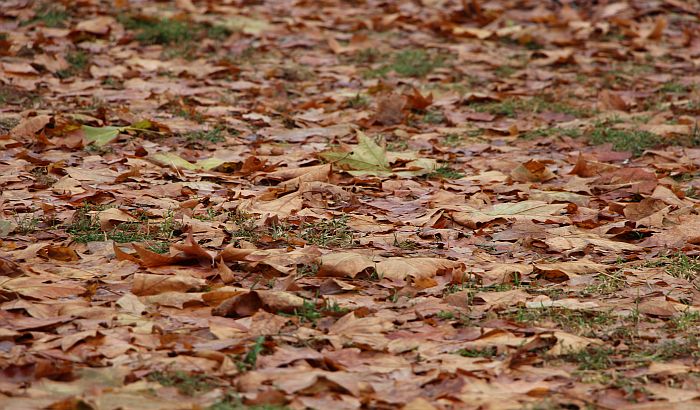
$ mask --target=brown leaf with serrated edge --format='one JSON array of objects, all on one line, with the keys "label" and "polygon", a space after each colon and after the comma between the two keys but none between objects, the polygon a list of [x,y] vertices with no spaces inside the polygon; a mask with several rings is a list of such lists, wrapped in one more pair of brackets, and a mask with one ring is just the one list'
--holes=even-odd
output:
[{"label": "brown leaf with serrated edge", "polygon": [[515,168],[511,173],[511,177],[514,181],[523,182],[544,182],[556,178],[556,176],[552,171],[547,168],[545,164],[537,160],[529,160]]},{"label": "brown leaf with serrated edge", "polygon": [[411,93],[405,95],[406,101],[405,105],[405,109],[412,110],[417,110],[422,111],[429,107],[433,102],[433,98],[432,93],[427,96],[423,96],[418,89],[414,87]]}]

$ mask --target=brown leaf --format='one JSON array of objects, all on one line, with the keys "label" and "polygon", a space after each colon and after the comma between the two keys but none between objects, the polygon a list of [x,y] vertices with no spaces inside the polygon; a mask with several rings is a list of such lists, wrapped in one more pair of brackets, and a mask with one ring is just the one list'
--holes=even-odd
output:
[{"label": "brown leaf", "polygon": [[32,139],[34,136],[51,122],[53,116],[47,115],[39,115],[34,117],[30,117],[23,120],[10,131],[10,135],[12,138],[23,139]]},{"label": "brown leaf", "polygon": [[214,256],[207,251],[196,242],[191,232],[189,232],[185,244],[176,244],[170,245],[175,249],[182,251],[186,255],[194,258],[198,260],[207,266],[214,266]]},{"label": "brown leaf", "polygon": [[37,255],[43,258],[51,259],[66,262],[73,262],[79,260],[80,258],[76,251],[68,247],[62,246],[57,246],[49,245],[40,249],[37,253]]},{"label": "brown leaf", "polygon": [[[415,280],[424,280],[438,274],[446,274],[463,269],[464,265],[458,262],[440,258],[388,258],[377,263],[376,268],[377,273],[380,277],[384,277],[397,282],[402,282],[409,277]],[[429,283],[435,283],[423,281],[424,288]]]},{"label": "brown leaf", "polygon": [[427,96],[422,96],[418,89],[413,88],[411,93],[405,95],[406,99],[405,105],[404,109],[411,110],[417,110],[422,111],[429,107],[433,102],[433,98],[432,93]]},{"label": "brown leaf", "polygon": [[217,316],[234,317],[243,317],[250,316],[262,308],[263,303],[257,292],[248,292],[234,296],[224,301],[218,306],[212,310],[212,314]]},{"label": "brown leaf", "polygon": [[601,104],[604,108],[622,111],[626,111],[630,108],[626,101],[622,97],[616,93],[606,90],[604,90],[599,93],[598,98]]},{"label": "brown leaf", "polygon": [[356,318],[354,311],[342,317],[331,326],[328,333],[330,341],[338,348],[344,344],[349,343],[353,343],[359,345],[364,345],[381,350],[390,342],[382,333],[391,329],[392,325],[383,318],[375,317]]},{"label": "brown leaf", "polygon": [[303,200],[300,191],[289,193],[273,200],[264,201],[256,200],[245,200],[240,204],[238,209],[244,212],[266,215],[267,216],[276,216],[280,218],[286,218],[302,209]]},{"label": "brown leaf", "polygon": [[109,208],[102,211],[97,212],[97,218],[99,222],[101,230],[105,232],[112,230],[116,226],[124,222],[133,222],[137,220],[134,217],[127,213],[123,211],[116,208]]},{"label": "brown leaf", "polygon": [[158,254],[136,243],[132,243],[131,246],[135,250],[139,257],[138,262],[144,266],[151,268],[161,266],[165,266],[177,264],[189,259],[186,255],[174,255],[176,256]]},{"label": "brown leaf", "polygon": [[553,335],[556,339],[556,343],[547,353],[554,356],[578,353],[592,345],[602,345],[603,343],[598,340],[587,338],[563,332],[556,331]]},{"label": "brown leaf", "polygon": [[13,277],[21,276],[24,272],[20,265],[7,258],[0,256],[0,276],[4,276]]},{"label": "brown leaf", "polygon": [[502,308],[516,306],[520,304],[524,304],[528,297],[527,292],[517,289],[501,292],[480,292],[473,296],[474,304],[481,304],[485,305],[490,309],[500,309]]},{"label": "brown leaf", "polygon": [[395,94],[388,94],[378,98],[377,105],[373,120],[376,123],[387,126],[401,124],[405,119],[406,115],[404,111],[406,107],[406,100],[403,96]]},{"label": "brown leaf", "polygon": [[1,283],[2,288],[0,290],[9,291],[27,297],[40,300],[49,299],[55,299],[76,296],[85,293],[86,289],[76,283],[66,281],[64,282],[49,282],[37,277],[20,277],[9,279]]},{"label": "brown leaf", "polygon": [[367,256],[351,252],[338,252],[323,255],[319,260],[320,264],[319,271],[319,275],[324,276],[349,277],[353,278],[360,273],[375,266],[375,262]]},{"label": "brown leaf", "polygon": [[529,160],[515,168],[510,174],[513,180],[520,182],[544,182],[556,178],[556,175],[541,162],[536,160]]},{"label": "brown leaf", "polygon": [[153,295],[165,292],[186,292],[202,288],[206,283],[205,279],[201,279],[187,276],[177,275],[178,276],[137,273],[134,275],[131,290],[133,294],[138,296]]},{"label": "brown leaf", "polygon": [[110,31],[111,27],[115,22],[114,18],[109,16],[101,16],[95,18],[81,21],[75,26],[74,30],[81,31],[101,36],[108,34]]}]

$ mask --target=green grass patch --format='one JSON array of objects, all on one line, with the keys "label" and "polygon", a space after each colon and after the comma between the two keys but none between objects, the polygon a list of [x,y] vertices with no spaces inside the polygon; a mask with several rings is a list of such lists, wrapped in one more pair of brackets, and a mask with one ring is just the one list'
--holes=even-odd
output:
[{"label": "green grass patch", "polygon": [[648,267],[664,267],[665,272],[674,277],[684,279],[692,282],[700,276],[700,257],[691,257],[681,252],[657,258],[656,260],[645,263],[643,266]]},{"label": "green grass patch", "polygon": [[444,61],[444,57],[438,56],[431,56],[427,51],[419,49],[413,50],[405,50],[395,54],[391,69],[399,75],[411,77],[423,77],[427,75],[437,68],[443,65]]},{"label": "green grass patch", "polygon": [[542,128],[534,130],[528,131],[520,135],[520,138],[528,140],[553,136],[557,135],[562,136],[573,138],[577,138],[581,136],[580,130],[573,128],[560,128],[555,127],[551,128]]},{"label": "green grass patch", "polygon": [[255,340],[254,344],[251,347],[246,354],[243,359],[243,363],[246,369],[250,369],[254,368],[257,362],[258,357],[262,352],[264,348],[264,344],[265,338],[264,336],[258,336]]},{"label": "green grass patch", "polygon": [[231,30],[221,25],[209,25],[168,18],[154,18],[123,14],[117,17],[127,30],[135,31],[135,40],[144,45],[158,45],[169,46],[164,51],[163,56],[167,58],[182,57],[188,59],[194,59],[197,46],[197,42],[207,38],[222,42],[232,34]]},{"label": "green grass patch", "polygon": [[312,223],[303,223],[300,227],[300,237],[308,243],[314,245],[326,247],[348,247],[353,245],[353,234],[351,229],[347,226],[348,216],[342,216],[328,220],[322,220]]},{"label": "green grass patch", "polygon": [[318,263],[311,263],[307,264],[302,264],[297,266],[297,277],[314,276],[319,272],[320,266]]},{"label": "green grass patch", "polygon": [[371,78],[386,77],[389,72],[393,72],[402,77],[413,77],[418,78],[425,77],[437,68],[441,67],[445,64],[446,58],[444,55],[434,55],[423,49],[406,49],[393,54],[391,62],[374,69],[369,70],[364,73],[365,78]]},{"label": "green grass patch", "polygon": [[189,143],[206,145],[207,144],[212,144],[221,142],[225,141],[224,129],[220,127],[215,127],[209,130],[201,131],[197,131],[191,132],[184,134],[185,140]]},{"label": "green grass patch", "polygon": [[498,78],[505,78],[509,77],[517,71],[514,67],[503,65],[498,67],[494,70],[494,72]]},{"label": "green grass patch", "polygon": [[449,166],[441,166],[434,171],[428,174],[428,178],[445,179],[458,179],[463,177],[466,175]]},{"label": "green grass patch", "polygon": [[420,248],[420,244],[414,241],[410,240],[399,240],[397,235],[395,234],[394,233],[394,238],[393,245],[403,250],[410,251]]},{"label": "green grass patch", "polygon": [[54,28],[66,28],[66,21],[70,16],[68,12],[61,6],[54,4],[43,4],[38,9],[34,17],[20,24],[23,26],[35,23],[42,24],[47,27]]},{"label": "green grass patch", "polygon": [[509,98],[502,101],[490,102],[475,102],[468,105],[477,112],[486,112],[495,115],[504,116],[514,118],[520,113],[537,113],[550,112],[571,115],[577,118],[585,118],[594,115],[596,111],[588,108],[576,106],[560,101],[555,101],[549,96],[537,96],[527,99]]},{"label": "green grass patch", "polygon": [[634,129],[623,129],[611,128],[607,122],[597,122],[593,129],[588,135],[589,141],[595,145],[599,145],[608,143],[612,144],[613,150],[630,152],[635,156],[639,156],[646,150],[662,144],[662,140],[660,136],[651,132]]},{"label": "green grass patch", "polygon": [[118,19],[127,29],[136,31],[135,39],[145,45],[151,45],[155,44],[164,45],[177,44],[189,41],[195,40],[195,31],[197,31],[193,26],[186,22],[172,19],[146,19],[129,16],[122,16]]},{"label": "green grass patch", "polygon": [[464,138],[460,135],[455,133],[451,133],[445,135],[442,140],[442,144],[448,146],[452,147],[456,147],[462,144]]},{"label": "green grass patch", "polygon": [[626,282],[624,274],[621,270],[609,274],[601,275],[596,277],[594,282],[586,286],[579,294],[583,297],[608,295],[616,292],[620,290],[625,286]]},{"label": "green grass patch", "polygon": [[383,56],[380,51],[374,48],[367,48],[355,52],[348,57],[346,61],[357,64],[368,64],[376,62]]},{"label": "green grass patch", "polygon": [[32,233],[36,231],[38,227],[40,220],[31,214],[22,214],[22,216],[16,215],[13,218],[16,225],[14,229],[15,232],[24,235]]},{"label": "green grass patch", "polygon": [[461,349],[455,352],[457,354],[464,357],[472,357],[470,358],[482,357],[486,358],[495,357],[497,354],[497,348],[492,346],[493,347],[487,347],[480,349]]},{"label": "green grass patch", "polygon": [[359,93],[352,97],[345,100],[345,106],[349,108],[353,108],[358,109],[365,108],[369,106],[369,99],[365,96]]},{"label": "green grass patch", "polygon": [[279,315],[290,317],[297,317],[301,323],[310,323],[314,325],[321,318],[328,315],[335,316],[341,316],[350,311],[349,310],[340,306],[336,303],[330,303],[327,301],[323,304],[319,306],[314,302],[309,300],[305,300],[302,306],[296,309],[291,313],[286,313],[280,312]]},{"label": "green grass patch", "polygon": [[229,213],[227,220],[233,223],[231,234],[234,240],[243,240],[251,242],[255,242],[259,239],[260,235],[258,231],[256,220],[254,216],[237,210]]},{"label": "green grass patch", "polygon": [[439,124],[441,123],[446,119],[441,111],[433,110],[429,110],[427,111],[426,111],[422,118],[422,122],[430,124]]},{"label": "green grass patch", "polygon": [[239,397],[235,394],[230,394],[216,403],[206,408],[206,410],[292,410],[286,406],[273,404],[253,405],[245,405]]},{"label": "green grass patch", "polygon": [[637,348],[631,355],[632,358],[639,362],[666,361],[675,359],[688,358],[696,359],[700,358],[700,339],[695,334],[683,334],[677,339],[669,340],[653,345],[649,345],[642,348]]},{"label": "green grass patch", "polygon": [[168,251],[170,241],[179,228],[171,212],[160,223],[154,224],[149,222],[148,216],[141,214],[136,222],[125,222],[118,225],[108,232],[102,231],[96,216],[96,212],[107,208],[102,206],[85,205],[77,210],[71,224],[66,227],[66,231],[71,235],[73,241],[80,243],[86,243],[96,241],[112,240],[117,243],[144,242],[148,248],[157,253],[164,253]]},{"label": "green grass patch", "polygon": [[686,311],[681,314],[671,319],[668,324],[670,328],[679,331],[686,331],[692,329],[699,329],[698,326],[700,323],[700,312],[694,311]]},{"label": "green grass patch", "polygon": [[232,31],[226,27],[221,25],[213,25],[206,27],[206,37],[215,40],[222,41],[228,38],[232,33]]},{"label": "green grass patch", "polygon": [[203,375],[196,374],[192,374],[182,371],[165,372],[161,371],[157,371],[149,374],[147,379],[158,383],[165,387],[175,387],[182,395],[192,396],[210,391],[215,387],[209,378]]},{"label": "green grass patch", "polygon": [[67,78],[81,73],[85,71],[90,61],[88,54],[81,50],[76,50],[69,53],[65,56],[66,61],[70,64],[70,67],[62,70],[57,71],[56,74],[59,78]]},{"label": "green grass patch", "polygon": [[686,93],[690,91],[690,87],[687,86],[677,82],[668,82],[663,84],[659,91],[666,93],[673,93],[675,94]]},{"label": "green grass patch", "polygon": [[179,103],[175,102],[170,104],[170,111],[173,115],[195,122],[200,123],[204,123],[205,119],[203,115],[196,110],[193,105],[190,105],[190,101],[183,101]]},{"label": "green grass patch", "polygon": [[294,309],[293,313],[289,314],[279,313],[284,316],[293,316],[298,318],[302,323],[306,322],[315,324],[317,320],[324,316],[323,315],[322,311],[317,307],[315,303],[311,301],[305,300],[302,306]]},{"label": "green grass patch", "polygon": [[455,318],[455,316],[454,312],[450,311],[444,311],[444,310],[439,312],[435,315],[440,319],[447,320],[451,320]]},{"label": "green grass patch", "polygon": [[612,359],[612,357],[615,353],[613,349],[608,347],[589,347],[588,349],[562,356],[564,360],[578,364],[578,370],[587,371],[599,371],[609,369],[615,365]]},{"label": "green grass patch", "polygon": [[519,308],[514,314],[508,315],[517,322],[529,324],[554,324],[566,331],[578,334],[588,334],[595,330],[604,328],[616,323],[618,319],[609,312],[576,310],[561,308]]}]

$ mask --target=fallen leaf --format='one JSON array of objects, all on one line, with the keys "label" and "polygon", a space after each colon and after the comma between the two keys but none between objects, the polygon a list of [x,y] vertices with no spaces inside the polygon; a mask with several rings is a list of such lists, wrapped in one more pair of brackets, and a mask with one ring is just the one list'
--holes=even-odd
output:
[{"label": "fallen leaf", "polygon": [[185,292],[202,288],[206,284],[205,280],[192,277],[178,275],[177,276],[138,273],[133,275],[133,280],[131,290],[133,294],[138,296],[151,295],[167,292]]}]

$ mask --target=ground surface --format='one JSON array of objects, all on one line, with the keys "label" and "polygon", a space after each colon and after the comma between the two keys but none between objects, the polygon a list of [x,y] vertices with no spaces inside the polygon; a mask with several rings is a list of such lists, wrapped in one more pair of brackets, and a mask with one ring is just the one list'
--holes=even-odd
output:
[{"label": "ground surface", "polygon": [[700,6],[697,1],[287,1],[51,1],[3,0],[0,15],[0,407],[71,409],[359,409],[700,409],[700,258],[699,172],[700,58]]}]

